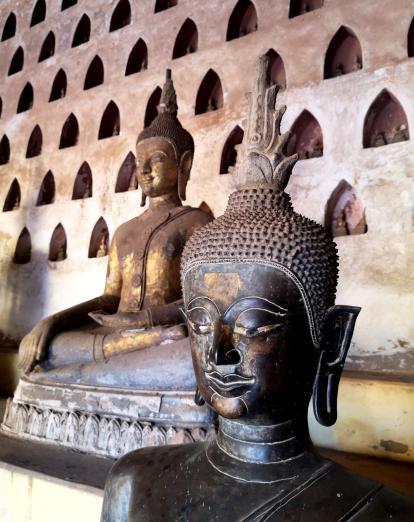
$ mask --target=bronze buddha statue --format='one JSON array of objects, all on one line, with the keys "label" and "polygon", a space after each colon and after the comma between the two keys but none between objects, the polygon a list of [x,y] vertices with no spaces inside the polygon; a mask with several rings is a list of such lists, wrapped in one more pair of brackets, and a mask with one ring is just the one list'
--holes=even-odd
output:
[{"label": "bronze buddha statue", "polygon": [[267,57],[259,61],[258,76],[251,98],[248,128],[243,145],[243,160],[237,167],[239,189],[231,195],[225,213],[195,233],[185,247],[182,260],[182,287],[198,389],[197,400],[205,403],[219,415],[218,433],[208,441],[187,445],[142,449],[123,456],[113,467],[107,480],[101,522],[170,521],[296,521],[383,520],[391,516],[396,520],[412,520],[414,503],[407,498],[321,458],[313,450],[307,427],[307,410],[311,395],[317,420],[325,426],[336,422],[336,400],[339,381],[359,308],[334,305],[337,277],[337,257],[335,243],[320,225],[294,212],[288,194],[284,192],[297,157],[284,155],[289,134],[280,134],[280,121],[285,108],[275,110],[276,88],[269,88],[266,79]]},{"label": "bronze buddha statue", "polygon": [[[182,205],[191,170],[194,148],[192,136],[182,126],[177,117],[176,93],[168,69],[157,118],[139,134],[137,142],[137,178],[142,191],[142,206],[149,198],[149,209],[117,228],[110,247],[104,295],[51,315],[39,322],[22,340],[19,351],[19,364],[25,375],[21,380],[3,421],[3,429],[26,436],[50,439],[69,445],[76,442],[75,448],[104,452],[110,447],[109,455],[117,456],[126,449],[122,442],[122,424],[127,418],[126,432],[133,431],[133,440],[143,440],[144,425],[135,426],[134,421],[140,419],[144,422],[165,422],[153,439],[161,443],[174,438],[168,430],[209,428],[212,415],[206,410],[201,415],[192,400],[195,388],[188,337],[179,306],[182,300],[180,280],[180,259],[185,243],[194,232],[214,217],[200,209]],[[75,411],[80,432],[86,427],[91,433],[67,435],[67,417]],[[105,430],[105,441],[99,443],[102,415],[111,429],[111,434],[118,442],[111,445]],[[186,434],[183,440],[190,440],[194,436]],[[117,424],[110,422],[116,416]],[[43,419],[40,427],[38,417]]]}]

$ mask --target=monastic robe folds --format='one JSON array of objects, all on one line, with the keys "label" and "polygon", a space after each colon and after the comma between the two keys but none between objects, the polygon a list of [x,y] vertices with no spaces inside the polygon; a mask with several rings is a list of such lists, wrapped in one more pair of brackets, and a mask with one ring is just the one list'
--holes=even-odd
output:
[{"label": "monastic robe folds", "polygon": [[210,221],[212,216],[196,208],[185,206],[171,209],[155,208],[150,208],[141,215],[125,223],[118,228],[114,236],[110,250],[106,288],[105,293],[121,296],[118,312],[135,312],[153,306],[169,303],[181,298],[180,275],[180,259],[185,244],[194,231]]}]

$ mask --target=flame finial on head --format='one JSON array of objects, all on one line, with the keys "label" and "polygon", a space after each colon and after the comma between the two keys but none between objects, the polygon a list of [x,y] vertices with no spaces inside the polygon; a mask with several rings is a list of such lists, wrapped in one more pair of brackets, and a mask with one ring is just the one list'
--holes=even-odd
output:
[{"label": "flame finial on head", "polygon": [[158,109],[158,113],[162,113],[166,112],[175,116],[177,115],[178,109],[176,93],[172,79],[171,74],[171,69],[166,69],[166,77],[162,92]]},{"label": "flame finial on head", "polygon": [[287,106],[276,107],[276,100],[279,86],[269,86],[268,73],[269,58],[264,55],[259,58],[257,63],[252,92],[249,95],[249,111],[247,123],[247,130],[240,151],[241,160],[235,170],[238,187],[257,185],[266,185],[280,191],[284,190],[289,180],[293,167],[298,159],[296,154],[290,156],[286,155],[287,144],[291,136],[290,132],[280,133],[280,127],[281,121]]}]

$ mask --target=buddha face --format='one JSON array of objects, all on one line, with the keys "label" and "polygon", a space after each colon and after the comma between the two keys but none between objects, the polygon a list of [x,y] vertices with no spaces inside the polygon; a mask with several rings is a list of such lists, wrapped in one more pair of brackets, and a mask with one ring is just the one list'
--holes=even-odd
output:
[{"label": "buddha face", "polygon": [[179,169],[174,148],[169,141],[161,137],[155,137],[143,140],[137,144],[137,176],[139,184],[144,194],[149,197],[156,197],[177,192],[178,175]]},{"label": "buddha face", "polygon": [[245,418],[252,422],[280,422],[300,413],[306,413],[316,368],[316,354],[309,337],[309,328],[298,290],[286,275],[278,269],[263,264],[234,262],[205,264],[192,268],[186,275],[184,283],[184,295],[194,367],[199,390],[206,403],[225,418]]}]

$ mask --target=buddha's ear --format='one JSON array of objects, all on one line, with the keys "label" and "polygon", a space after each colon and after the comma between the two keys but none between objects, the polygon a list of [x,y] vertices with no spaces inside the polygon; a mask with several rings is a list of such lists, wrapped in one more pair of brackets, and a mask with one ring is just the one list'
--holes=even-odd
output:
[{"label": "buddha's ear", "polygon": [[181,200],[184,201],[186,198],[186,188],[190,175],[193,159],[193,154],[191,150],[187,150],[181,155],[179,167],[178,184],[178,193]]},{"label": "buddha's ear", "polygon": [[330,426],[336,423],[337,415],[337,399],[339,382],[350,345],[356,320],[361,308],[357,307],[339,305],[329,309],[325,319],[322,335],[320,357],[316,376],[313,389],[313,406],[316,419],[322,426]]}]

